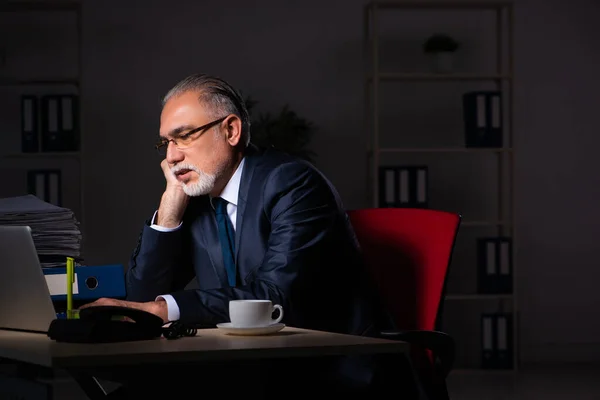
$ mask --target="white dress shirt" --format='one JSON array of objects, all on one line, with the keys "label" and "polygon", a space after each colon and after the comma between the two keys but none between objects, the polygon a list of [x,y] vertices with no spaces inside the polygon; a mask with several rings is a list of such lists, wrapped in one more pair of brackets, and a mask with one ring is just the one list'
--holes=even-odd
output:
[{"label": "white dress shirt", "polygon": [[[227,207],[227,213],[232,223],[234,231],[236,228],[237,206],[240,183],[245,159],[242,159],[238,167],[229,181],[219,196],[228,202]],[[164,295],[157,296],[156,300],[161,298],[166,301],[168,310],[168,321],[174,321],[179,320],[180,316],[180,311],[175,299],[170,295],[166,294]],[[168,228],[157,225],[154,223],[156,216],[158,210],[156,210],[152,219],[150,227],[162,232],[171,232],[180,228],[181,224],[174,228]],[[211,200],[211,206],[212,204],[212,197]]]}]

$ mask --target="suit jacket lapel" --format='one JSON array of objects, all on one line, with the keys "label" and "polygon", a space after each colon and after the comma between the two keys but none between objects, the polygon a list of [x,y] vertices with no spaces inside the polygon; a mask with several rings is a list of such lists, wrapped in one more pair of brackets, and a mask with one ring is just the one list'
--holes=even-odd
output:
[{"label": "suit jacket lapel", "polygon": [[[238,195],[238,201],[236,219],[235,244],[235,251],[234,260],[237,266],[240,246],[241,229],[242,229],[245,210],[247,202],[247,197],[254,170],[259,157],[255,157],[257,149],[254,145],[250,144],[246,152],[243,172],[240,181],[240,185]],[[239,271],[239,264],[238,269]]]}]

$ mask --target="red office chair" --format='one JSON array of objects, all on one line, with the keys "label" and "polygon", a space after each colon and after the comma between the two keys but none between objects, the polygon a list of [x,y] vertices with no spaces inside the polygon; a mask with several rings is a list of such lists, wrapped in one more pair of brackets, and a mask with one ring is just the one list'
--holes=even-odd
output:
[{"label": "red office chair", "polygon": [[439,331],[447,273],[461,219],[459,214],[435,210],[408,208],[374,208],[348,211],[349,217],[363,251],[366,264],[373,276],[383,302],[396,325],[394,332],[382,332],[382,336],[411,343],[411,360],[429,399],[449,399],[445,381],[454,361],[454,341],[448,334]]}]

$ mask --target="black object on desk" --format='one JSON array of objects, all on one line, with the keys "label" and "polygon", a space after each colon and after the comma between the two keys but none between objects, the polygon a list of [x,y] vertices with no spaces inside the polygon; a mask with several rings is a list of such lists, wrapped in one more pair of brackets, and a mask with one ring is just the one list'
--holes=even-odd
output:
[{"label": "black object on desk", "polygon": [[[161,318],[153,314],[131,308],[111,306],[95,306],[79,310],[79,319],[56,319],[51,322],[48,332],[49,337],[58,342],[81,343],[102,343],[147,340],[158,338],[163,334],[163,322]],[[128,318],[132,321],[127,321],[124,317]]]}]

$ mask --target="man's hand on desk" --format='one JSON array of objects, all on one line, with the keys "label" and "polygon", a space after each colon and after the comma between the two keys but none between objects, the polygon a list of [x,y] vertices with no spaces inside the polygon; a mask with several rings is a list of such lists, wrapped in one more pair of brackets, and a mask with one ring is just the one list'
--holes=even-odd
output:
[{"label": "man's hand on desk", "polygon": [[93,302],[81,306],[80,309],[97,306],[114,306],[132,308],[148,312],[161,317],[164,323],[168,322],[168,311],[166,301],[160,299],[156,301],[144,302],[134,302],[109,298],[101,298]]}]

